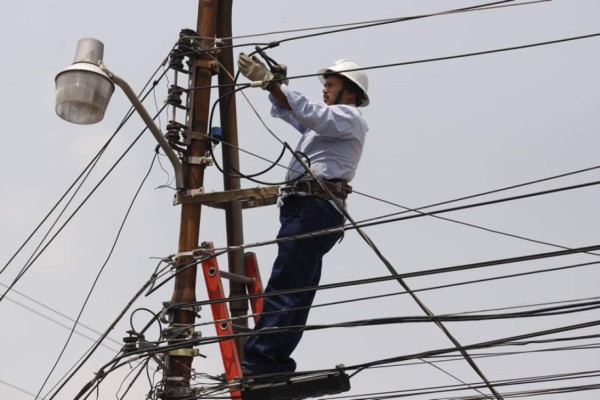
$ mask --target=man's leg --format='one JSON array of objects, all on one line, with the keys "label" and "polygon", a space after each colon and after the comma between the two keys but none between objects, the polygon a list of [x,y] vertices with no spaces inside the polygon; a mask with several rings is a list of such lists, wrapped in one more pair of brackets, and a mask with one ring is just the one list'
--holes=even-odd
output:
[{"label": "man's leg", "polygon": [[[322,256],[332,248],[340,234],[331,234],[312,238],[278,242],[279,252],[274,264],[272,273],[265,292],[270,292],[296,288],[316,286],[320,278]],[[285,199],[281,212],[281,227],[278,238],[292,236],[343,224],[343,217],[324,199],[312,197],[290,197]],[[245,347],[246,358],[244,362],[245,366],[258,372],[295,371],[295,362],[289,357],[302,336],[300,331],[287,333],[258,335],[250,338]],[[313,291],[264,297],[263,313],[255,329],[305,325],[310,306],[315,295]]]}]

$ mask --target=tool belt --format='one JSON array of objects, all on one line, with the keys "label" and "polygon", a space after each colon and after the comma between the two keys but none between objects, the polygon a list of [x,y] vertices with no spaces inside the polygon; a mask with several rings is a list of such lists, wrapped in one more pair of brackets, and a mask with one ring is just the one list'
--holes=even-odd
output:
[{"label": "tool belt", "polygon": [[329,180],[321,180],[320,182],[315,180],[301,180],[289,185],[283,186],[279,189],[282,194],[287,194],[318,195],[326,198],[330,198],[329,194],[321,185],[325,185],[333,195],[343,200],[347,198],[348,194],[352,192],[352,187],[345,180],[339,179],[333,179]]}]

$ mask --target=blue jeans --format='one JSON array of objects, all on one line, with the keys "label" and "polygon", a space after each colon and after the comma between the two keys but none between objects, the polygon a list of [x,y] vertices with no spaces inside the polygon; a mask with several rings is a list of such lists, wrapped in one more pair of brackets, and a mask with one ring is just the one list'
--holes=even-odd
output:
[{"label": "blue jeans", "polygon": [[[283,290],[314,286],[318,285],[321,276],[322,258],[342,235],[341,231],[330,234],[298,240],[283,241],[278,243],[278,253],[265,293]],[[286,197],[280,210],[281,227],[277,238],[281,238],[343,225],[344,218],[327,199],[316,196],[299,196],[291,195]],[[257,335],[249,337],[244,349],[245,358],[242,364],[256,373],[289,372],[295,371],[296,363],[290,356],[300,341],[303,332],[287,332],[285,333]],[[299,326],[305,325],[315,294],[315,290],[303,292],[277,295],[264,298],[263,313],[254,329],[256,333],[264,328]]]}]

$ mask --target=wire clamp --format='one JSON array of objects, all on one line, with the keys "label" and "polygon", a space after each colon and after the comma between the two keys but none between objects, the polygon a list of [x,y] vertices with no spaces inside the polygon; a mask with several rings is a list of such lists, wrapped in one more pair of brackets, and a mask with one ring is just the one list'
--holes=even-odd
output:
[{"label": "wire clamp", "polygon": [[196,249],[192,251],[192,256],[197,259],[202,258],[209,256],[210,257],[213,253],[214,255],[214,251],[211,247],[209,242],[202,242],[199,248]]},{"label": "wire clamp", "polygon": [[161,304],[163,304],[163,308],[160,313],[159,316],[160,321],[164,323],[169,323],[173,322],[173,315],[175,311],[186,311],[194,313],[196,317],[200,318],[199,312],[203,309],[200,305],[179,305],[171,301],[166,301]]},{"label": "wire clamp", "polygon": [[164,323],[171,323],[173,320],[173,309],[172,311],[173,302],[169,301],[165,301],[164,303],[163,301],[163,308],[161,311],[159,315],[159,320]]}]

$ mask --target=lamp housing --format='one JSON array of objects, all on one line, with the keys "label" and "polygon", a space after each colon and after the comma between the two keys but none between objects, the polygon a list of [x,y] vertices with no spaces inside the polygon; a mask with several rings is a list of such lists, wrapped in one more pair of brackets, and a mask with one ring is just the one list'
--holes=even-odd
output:
[{"label": "lamp housing", "polygon": [[56,88],[56,101],[55,112],[63,119],[76,124],[93,124],[102,120],[114,89],[114,84],[108,75],[102,68],[103,44],[99,40],[86,38],[79,41],[74,62],[71,66],[60,72],[55,78]]}]

